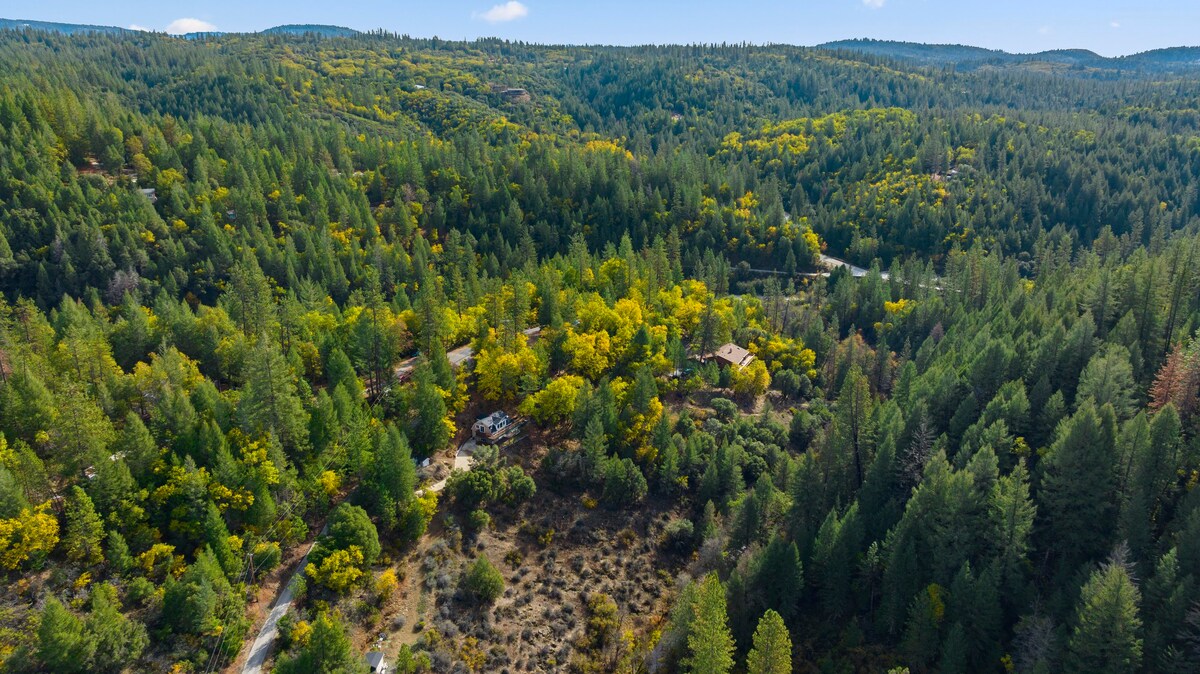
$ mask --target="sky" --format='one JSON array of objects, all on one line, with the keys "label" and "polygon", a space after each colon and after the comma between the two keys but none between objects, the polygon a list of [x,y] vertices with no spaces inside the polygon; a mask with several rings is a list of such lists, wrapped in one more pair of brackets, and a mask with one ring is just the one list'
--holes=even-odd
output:
[{"label": "sky", "polygon": [[0,0],[0,17],[5,18],[123,26],[176,33],[212,30],[235,32],[255,31],[286,23],[314,23],[340,25],[363,30],[380,28],[417,37],[438,36],[447,39],[496,37],[540,43],[613,44],[744,42],[812,45],[834,40],[861,37],[934,43],[956,43],[1021,52],[1066,48],[1086,48],[1109,57],[1163,47],[1200,44],[1200,0],[455,0],[52,0],[31,4],[17,0]]}]

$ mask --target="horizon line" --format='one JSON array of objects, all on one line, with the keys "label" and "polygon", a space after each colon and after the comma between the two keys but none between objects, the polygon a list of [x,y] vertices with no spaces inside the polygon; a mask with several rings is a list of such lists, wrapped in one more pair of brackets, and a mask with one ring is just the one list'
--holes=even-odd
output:
[{"label": "horizon line", "polygon": [[727,40],[718,41],[669,42],[542,42],[483,35],[458,39],[436,35],[418,36],[381,26],[366,29],[343,25],[297,21],[271,25],[253,30],[217,30],[172,34],[160,29],[135,28],[108,24],[96,24],[0,17],[0,21],[103,29],[135,33],[144,33],[177,37],[211,35],[215,36],[234,35],[257,35],[276,28],[296,26],[313,26],[350,30],[362,35],[381,33],[397,37],[418,40],[438,40],[468,44],[474,42],[495,40],[540,47],[621,48],[657,47],[711,47],[715,46],[790,47],[813,49],[831,49],[830,45],[848,42],[871,42],[929,47],[950,47],[976,49],[1012,56],[1033,56],[1058,52],[1085,51],[1105,59],[1120,59],[1153,52],[1175,49],[1200,48],[1200,44],[1193,45],[1181,44],[1159,46],[1136,51],[1108,55],[1088,47],[1058,47],[1036,51],[1011,51],[1007,49],[967,43],[930,42],[862,36],[837,38],[814,44],[804,44],[780,41]]}]

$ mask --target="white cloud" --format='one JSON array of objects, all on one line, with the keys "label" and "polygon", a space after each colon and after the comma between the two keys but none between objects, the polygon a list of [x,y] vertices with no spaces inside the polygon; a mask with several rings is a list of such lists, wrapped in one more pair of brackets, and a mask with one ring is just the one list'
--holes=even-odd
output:
[{"label": "white cloud", "polygon": [[165,33],[178,35],[181,34],[216,31],[217,27],[213,24],[196,18],[180,18],[171,22],[165,29]]},{"label": "white cloud", "polygon": [[877,9],[882,8],[885,4],[886,0],[862,0],[863,4],[870,8]]},{"label": "white cloud", "polygon": [[145,27],[135,23],[136,24],[130,24],[128,27],[129,30],[146,32],[152,32],[152,29]]},{"label": "white cloud", "polygon": [[1110,22],[1110,27],[1114,29],[1118,29],[1122,26],[1119,22],[1114,20]]},{"label": "white cloud", "polygon": [[516,0],[511,0],[494,6],[485,12],[481,13],[477,13],[472,16],[491,23],[507,22],[522,18],[528,15],[529,11],[527,6]]},{"label": "white cloud", "polygon": [[1038,28],[1038,33],[1044,35],[1049,35],[1052,31],[1051,27],[1045,25]]}]

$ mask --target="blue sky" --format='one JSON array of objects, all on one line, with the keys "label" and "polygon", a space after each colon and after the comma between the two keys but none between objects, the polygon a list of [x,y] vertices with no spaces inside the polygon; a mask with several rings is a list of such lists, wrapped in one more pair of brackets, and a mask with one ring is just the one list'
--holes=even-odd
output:
[{"label": "blue sky", "polygon": [[1200,0],[489,0],[67,0],[34,3],[0,0],[0,17],[129,26],[174,32],[193,30],[253,31],[284,23],[329,23],[361,29],[382,28],[415,36],[457,39],[492,36],[543,43],[594,43],[619,44],[717,42],[778,42],[807,45],[853,37],[968,44],[1018,52],[1059,48],[1086,48],[1111,57],[1157,47],[1200,44]]}]

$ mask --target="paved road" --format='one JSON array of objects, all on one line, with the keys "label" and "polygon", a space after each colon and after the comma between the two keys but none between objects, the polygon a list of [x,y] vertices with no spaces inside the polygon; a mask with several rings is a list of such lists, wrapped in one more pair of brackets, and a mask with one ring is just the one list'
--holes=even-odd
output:
[{"label": "paved road", "polygon": [[[315,544],[315,539],[308,547],[295,572],[277,598],[251,648],[241,674],[262,674],[263,668],[272,649],[274,641],[278,635],[277,622],[291,608],[296,581],[305,570],[308,556]],[[473,438],[463,443],[456,452],[454,463],[454,469],[469,470],[472,464],[476,444]],[[448,480],[444,479],[426,488],[438,493],[445,488]],[[468,350],[465,359],[470,357],[469,346],[454,351]],[[416,490],[419,494],[424,488]],[[327,526],[321,533],[325,533]]]},{"label": "paved road", "polygon": [[[277,598],[251,648],[245,664],[242,670],[243,674],[261,674],[266,661],[272,649],[273,643],[278,635],[277,622],[291,607],[296,583],[307,565],[307,559],[315,544],[315,539],[308,547],[295,572]],[[325,533],[327,526],[320,533]]]},{"label": "paved road", "polygon": [[[474,356],[473,348],[468,344],[447,352],[447,358],[452,367],[456,369],[472,360]],[[397,378],[403,381],[410,375],[416,364],[418,357],[414,357],[405,360],[398,364],[395,371]],[[542,330],[541,326],[535,326],[522,331],[531,344],[538,339]]]},{"label": "paved road", "polygon": [[[830,269],[841,267],[847,267],[854,278],[861,278],[868,274],[869,270],[855,265],[844,260],[823,254],[820,254],[820,262],[825,268]],[[774,269],[750,268],[749,271],[756,273],[786,276],[826,277],[830,275],[829,271],[808,273],[791,273]],[[879,272],[883,280],[889,280],[889,274],[886,270]]]},{"label": "paved road", "polygon": [[[823,265],[831,268],[842,267],[848,268],[853,277],[858,278],[862,277],[869,273],[869,270],[855,265],[844,260],[823,254],[819,257]],[[889,276],[888,272],[882,270],[881,274],[882,280],[888,280]]]},{"label": "paved road", "polygon": [[[457,369],[464,363],[473,359],[474,352],[470,345],[464,345],[448,352],[447,357],[452,367]],[[395,372],[398,379],[402,381],[406,380],[411,374],[419,357],[413,357],[400,362],[396,367]]]}]

